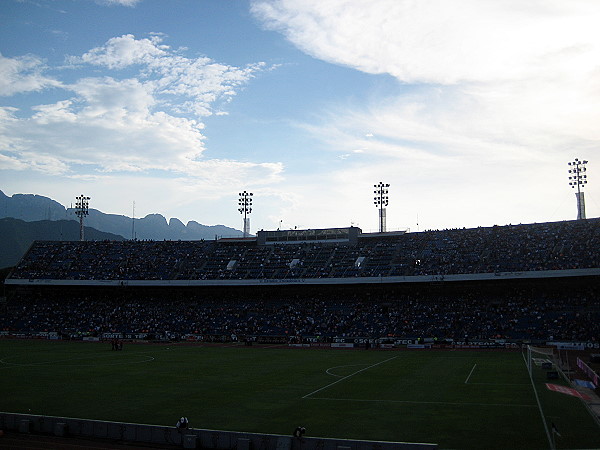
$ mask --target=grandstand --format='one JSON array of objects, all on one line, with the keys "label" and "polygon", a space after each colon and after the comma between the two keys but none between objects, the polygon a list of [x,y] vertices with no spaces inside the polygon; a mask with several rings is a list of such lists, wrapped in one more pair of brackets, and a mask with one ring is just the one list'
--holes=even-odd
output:
[{"label": "grandstand", "polygon": [[[600,272],[600,218],[592,220],[405,233],[363,234],[357,227],[317,230],[260,231],[256,237],[210,241],[149,241],[35,242],[6,281],[13,314],[4,319],[2,332],[51,332],[88,334],[117,333],[147,337],[196,336],[212,340],[231,339],[231,335],[285,341],[291,336],[316,339],[368,338],[375,339],[437,339],[451,341],[503,339],[548,341],[557,340],[581,341],[597,347],[600,334],[600,309],[597,300]],[[120,320],[100,311],[119,310]],[[184,307],[192,311],[183,318],[176,313]],[[19,307],[27,310],[26,322],[18,313]],[[73,320],[54,321],[48,314]],[[153,310],[151,321],[144,315]]]},{"label": "grandstand", "polygon": [[106,285],[120,283],[160,286],[202,286],[217,280],[221,284],[353,284],[413,282],[426,281],[443,277],[445,281],[475,279],[562,277],[573,276],[594,276],[600,274],[600,218],[583,221],[576,221],[469,229],[461,229],[412,233],[392,233],[362,234],[358,228],[327,230],[294,230],[278,232],[259,232],[257,238],[212,241],[35,242],[7,280],[7,285],[48,284]]}]

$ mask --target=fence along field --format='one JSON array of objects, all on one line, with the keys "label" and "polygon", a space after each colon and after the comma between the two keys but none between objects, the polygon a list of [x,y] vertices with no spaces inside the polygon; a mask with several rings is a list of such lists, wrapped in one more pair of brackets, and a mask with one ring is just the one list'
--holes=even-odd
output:
[{"label": "fence along field", "polygon": [[305,426],[307,436],[437,443],[442,448],[480,449],[545,449],[551,446],[547,429],[552,422],[559,428],[561,437],[556,437],[556,448],[600,448],[600,430],[579,399],[545,389],[540,377],[530,378],[521,352],[471,351],[424,351],[328,350],[135,344],[126,346],[122,352],[112,352],[109,344],[1,340],[0,345],[0,396],[3,411],[174,426],[180,415],[188,416],[192,427],[290,435],[297,426]]}]

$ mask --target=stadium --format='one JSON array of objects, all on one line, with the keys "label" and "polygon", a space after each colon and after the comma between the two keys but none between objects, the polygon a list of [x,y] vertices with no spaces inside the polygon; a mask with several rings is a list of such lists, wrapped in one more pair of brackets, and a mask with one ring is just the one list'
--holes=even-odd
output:
[{"label": "stadium", "polygon": [[[86,437],[116,444],[154,445],[163,448],[354,448],[600,448],[598,381],[600,350],[600,218],[573,221],[429,231],[364,233],[358,228],[259,231],[257,235],[201,241],[36,241],[6,279],[1,321],[3,388],[2,428],[21,435]],[[181,415],[189,418],[190,428],[183,433],[173,425]]]},{"label": "stadium", "polygon": [[0,449],[407,450],[600,450],[600,184],[588,186],[588,164],[600,147],[600,1],[390,0],[1,0],[0,5],[0,281]]}]

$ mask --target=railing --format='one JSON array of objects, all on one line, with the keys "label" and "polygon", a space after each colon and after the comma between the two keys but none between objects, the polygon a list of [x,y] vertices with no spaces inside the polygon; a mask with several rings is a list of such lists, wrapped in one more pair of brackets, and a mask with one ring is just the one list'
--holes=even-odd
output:
[{"label": "railing", "polygon": [[577,358],[577,366],[590,378],[592,382],[595,386],[596,387],[600,386],[600,379],[599,375],[584,362],[579,358]]}]

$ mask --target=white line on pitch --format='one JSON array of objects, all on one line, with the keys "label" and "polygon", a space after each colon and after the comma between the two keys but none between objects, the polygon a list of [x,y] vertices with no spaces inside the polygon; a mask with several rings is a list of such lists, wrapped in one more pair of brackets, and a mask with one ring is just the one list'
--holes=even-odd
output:
[{"label": "white line on pitch", "polygon": [[457,402],[426,401],[391,400],[365,399],[348,399],[338,398],[316,397],[312,397],[308,400],[345,401],[350,402],[374,402],[397,403],[418,404],[453,405],[463,406],[502,407],[518,407],[535,408],[537,405],[529,404],[509,404],[479,403]]},{"label": "white line on pitch", "polygon": [[[529,375],[531,384],[533,388],[537,404],[544,427],[550,448],[551,449],[556,449],[553,441],[553,434],[551,437],[548,427],[544,414],[536,387],[534,382],[532,373],[527,369]],[[527,368],[527,361],[524,354],[522,354],[524,362]]]},{"label": "white line on pitch", "polygon": [[399,356],[395,356],[393,357],[385,360],[375,364],[366,367],[340,379],[314,391],[302,397],[302,399],[304,399],[327,388],[332,386],[353,376],[359,373],[379,365],[394,359],[398,357]]},{"label": "white line on pitch", "polygon": [[337,368],[341,368],[357,366],[364,366],[367,364],[355,364],[351,365],[342,365],[329,368],[326,371],[327,374],[338,378],[342,378],[345,376],[341,375],[337,375],[333,373],[329,372],[332,370]]},{"label": "white line on pitch", "polygon": [[475,369],[477,364],[474,364],[473,369],[472,367],[471,371],[468,376],[464,383],[467,384],[472,374]]}]

